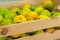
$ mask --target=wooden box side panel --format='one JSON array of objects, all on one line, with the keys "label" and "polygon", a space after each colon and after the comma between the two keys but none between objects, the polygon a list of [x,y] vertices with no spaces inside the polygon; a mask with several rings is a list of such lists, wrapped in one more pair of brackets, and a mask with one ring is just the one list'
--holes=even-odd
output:
[{"label": "wooden box side panel", "polygon": [[6,36],[15,34],[28,32],[39,30],[43,29],[48,28],[59,26],[60,26],[60,17],[58,17],[54,19],[49,18],[49,19],[42,20],[38,20],[30,22],[23,23],[11,25],[0,27],[0,29],[4,28],[4,27],[8,29],[8,31],[6,35],[1,35],[1,32],[0,34],[0,38],[2,36]]}]

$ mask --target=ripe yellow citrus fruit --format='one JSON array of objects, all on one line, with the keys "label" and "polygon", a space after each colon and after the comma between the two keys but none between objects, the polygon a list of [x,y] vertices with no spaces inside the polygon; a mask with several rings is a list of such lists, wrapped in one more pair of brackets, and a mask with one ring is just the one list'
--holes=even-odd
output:
[{"label": "ripe yellow citrus fruit", "polygon": [[50,0],[46,0],[48,1],[45,1],[44,5],[43,5],[45,9],[49,10],[50,11],[54,10],[53,9],[53,2]]},{"label": "ripe yellow citrus fruit", "polygon": [[3,19],[3,16],[0,15],[0,23]]},{"label": "ripe yellow citrus fruit", "polygon": [[23,8],[30,8],[32,6],[28,3],[25,3],[23,6]]},{"label": "ripe yellow citrus fruit", "polygon": [[12,8],[13,13],[14,12],[16,12],[20,9],[16,7],[14,8]]},{"label": "ripe yellow citrus fruit", "polygon": [[38,19],[45,19],[50,18],[46,15],[42,15],[38,16]]},{"label": "ripe yellow citrus fruit", "polygon": [[29,13],[28,13],[26,17],[27,17],[28,20],[32,20],[36,19],[36,18],[38,15],[39,14],[35,12],[31,12]]},{"label": "ripe yellow citrus fruit", "polygon": [[18,23],[21,22],[26,22],[27,21],[26,17],[22,15],[19,15],[14,18],[14,22]]},{"label": "ripe yellow citrus fruit", "polygon": [[51,33],[55,31],[55,28],[49,28],[45,31]]},{"label": "ripe yellow citrus fruit", "polygon": [[11,36],[13,38],[17,38],[21,35],[20,34],[16,34]]}]

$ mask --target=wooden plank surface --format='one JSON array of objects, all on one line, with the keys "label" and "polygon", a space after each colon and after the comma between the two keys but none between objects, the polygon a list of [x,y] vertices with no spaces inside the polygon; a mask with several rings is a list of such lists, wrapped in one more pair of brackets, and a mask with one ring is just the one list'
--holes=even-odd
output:
[{"label": "wooden plank surface", "polygon": [[22,38],[18,39],[15,40],[60,40],[60,30],[58,30],[53,33],[51,33],[39,34],[32,36]]},{"label": "wooden plank surface", "polygon": [[[6,35],[2,35],[0,31],[0,38],[2,36],[6,36],[14,34],[22,33],[29,32],[37,30],[46,29],[44,28],[49,28],[53,27],[60,26],[60,17],[56,17],[58,18],[51,19],[51,18],[43,20],[38,20],[29,22],[16,24],[6,26],[2,26],[0,27],[1,31],[0,29],[1,32],[2,28],[4,28],[4,27],[8,29],[8,33]],[[4,30],[3,29],[3,31],[4,31]]]}]

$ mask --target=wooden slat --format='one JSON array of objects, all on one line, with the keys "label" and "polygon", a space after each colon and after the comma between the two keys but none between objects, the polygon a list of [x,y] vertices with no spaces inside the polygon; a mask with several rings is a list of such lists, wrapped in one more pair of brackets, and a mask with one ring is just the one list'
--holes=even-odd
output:
[{"label": "wooden slat", "polygon": [[57,32],[51,33],[39,34],[32,36],[21,38],[19,39],[15,39],[18,40],[58,40],[59,39],[60,40],[60,30],[55,31]]},{"label": "wooden slat", "polygon": [[[7,37],[9,35],[20,33],[31,32],[32,31],[39,30],[52,27],[59,26],[60,26],[60,17],[57,18],[51,19],[51,18],[43,20],[38,20],[29,22],[17,24],[10,25],[6,26],[1,26],[0,29],[4,28],[5,27],[8,29]],[[1,35],[1,34],[0,32],[0,36],[3,36],[5,35]]]}]

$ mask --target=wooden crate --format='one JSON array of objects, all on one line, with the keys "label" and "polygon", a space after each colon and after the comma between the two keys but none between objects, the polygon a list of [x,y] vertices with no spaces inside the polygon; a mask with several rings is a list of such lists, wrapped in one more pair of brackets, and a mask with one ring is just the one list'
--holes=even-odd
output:
[{"label": "wooden crate", "polygon": [[[35,20],[35,21],[24,22],[26,23],[12,24],[12,25],[7,25],[7,26],[0,26],[0,37],[2,37],[2,36],[9,36],[9,35],[18,34],[19,33],[31,32],[31,31],[35,31],[35,30],[41,30],[41,29],[51,28],[52,27],[60,26],[60,17],[56,17],[56,18],[49,18],[44,20]],[[55,33],[51,34],[49,33],[42,34],[40,35],[39,33],[38,35],[30,36],[25,38],[22,38],[17,40],[29,40],[30,39],[30,40],[40,40],[41,39],[41,40],[45,40],[46,39],[46,40],[50,40],[51,39],[51,40],[53,39],[56,38],[56,39],[60,37],[59,33],[60,34],[60,31],[57,31]],[[3,8],[5,7],[6,8],[7,7],[7,8],[11,8],[11,7],[19,7],[22,6],[22,4],[24,4],[24,3],[29,3],[33,5],[36,5],[36,4],[43,4],[45,0],[21,0],[21,1],[13,2],[8,4],[0,4],[0,7]],[[60,10],[58,10],[58,8],[57,8],[56,4],[57,5],[58,1],[57,0],[53,0],[54,3],[55,3],[55,5],[54,5],[54,10],[58,10],[59,12]],[[4,33],[2,34],[2,32]],[[55,36],[55,35],[57,35]],[[48,36],[46,37],[46,36]],[[51,36],[50,35],[51,35]],[[49,36],[50,36],[50,37]],[[48,38],[49,37],[49,38]],[[36,39],[35,39],[36,38]]]}]

